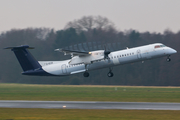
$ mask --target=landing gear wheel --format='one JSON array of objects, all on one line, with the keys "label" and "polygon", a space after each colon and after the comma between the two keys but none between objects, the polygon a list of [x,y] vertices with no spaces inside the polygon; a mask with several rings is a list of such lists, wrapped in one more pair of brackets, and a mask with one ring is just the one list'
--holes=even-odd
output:
[{"label": "landing gear wheel", "polygon": [[83,76],[85,77],[89,77],[89,73],[87,72],[88,71],[84,72]]},{"label": "landing gear wheel", "polygon": [[109,77],[113,77],[113,73],[111,72],[110,72],[106,75]]},{"label": "landing gear wheel", "polygon": [[169,58],[167,58],[166,61],[169,62],[172,60]]}]

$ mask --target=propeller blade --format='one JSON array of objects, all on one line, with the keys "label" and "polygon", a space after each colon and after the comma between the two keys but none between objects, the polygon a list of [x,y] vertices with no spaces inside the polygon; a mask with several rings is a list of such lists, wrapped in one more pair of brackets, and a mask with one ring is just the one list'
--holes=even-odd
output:
[{"label": "propeller blade", "polygon": [[104,46],[104,59],[110,59],[108,55],[112,52],[108,51],[107,50],[105,44]]}]

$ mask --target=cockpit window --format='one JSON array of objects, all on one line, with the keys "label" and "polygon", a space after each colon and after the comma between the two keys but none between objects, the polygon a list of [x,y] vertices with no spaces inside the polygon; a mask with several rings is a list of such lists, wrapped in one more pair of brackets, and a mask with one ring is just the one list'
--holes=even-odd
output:
[{"label": "cockpit window", "polygon": [[162,47],[167,47],[164,45],[159,45]]},{"label": "cockpit window", "polygon": [[165,47],[165,45],[156,45],[154,48],[156,49],[157,48]]}]

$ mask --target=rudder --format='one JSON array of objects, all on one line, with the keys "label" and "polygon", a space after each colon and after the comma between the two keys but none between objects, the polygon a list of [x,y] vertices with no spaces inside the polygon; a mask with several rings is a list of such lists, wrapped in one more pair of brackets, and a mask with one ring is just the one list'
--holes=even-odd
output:
[{"label": "rudder", "polygon": [[24,72],[25,71],[34,70],[40,68],[41,68],[41,66],[38,62],[29,51],[28,49],[35,49],[32,47],[27,46],[29,45],[21,45],[23,46],[13,47],[8,47],[3,49],[11,49],[15,54]]}]

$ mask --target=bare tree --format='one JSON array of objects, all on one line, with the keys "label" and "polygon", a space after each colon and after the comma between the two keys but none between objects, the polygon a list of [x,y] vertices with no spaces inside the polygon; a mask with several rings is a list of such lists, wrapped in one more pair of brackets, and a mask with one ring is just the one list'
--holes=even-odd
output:
[{"label": "bare tree", "polygon": [[115,28],[114,23],[107,18],[106,17],[98,16],[85,16],[81,18],[82,19],[75,20],[71,22],[68,22],[66,26],[65,25],[65,29],[72,28],[76,29],[76,32],[79,33],[83,31],[89,31],[95,29],[99,29],[107,31],[111,30],[115,30],[116,32]]}]

